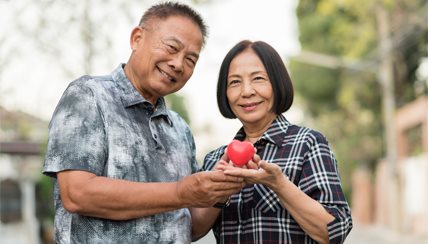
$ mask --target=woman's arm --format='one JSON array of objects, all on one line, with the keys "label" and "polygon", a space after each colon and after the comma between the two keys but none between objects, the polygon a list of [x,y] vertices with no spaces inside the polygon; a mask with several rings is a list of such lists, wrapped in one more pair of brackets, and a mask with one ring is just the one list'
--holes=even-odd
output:
[{"label": "woman's arm", "polygon": [[212,207],[210,208],[190,208],[190,210],[192,217],[192,241],[195,241],[201,238],[207,234],[214,224],[216,220],[221,212],[221,209]]},{"label": "woman's arm", "polygon": [[302,229],[313,239],[321,243],[328,243],[329,239],[328,235],[327,224],[334,220],[334,217],[328,213],[326,209],[318,202],[307,195],[289,180],[282,172],[281,168],[275,164],[260,160],[258,163],[259,169],[245,169],[229,167],[223,168],[225,173],[226,174],[239,177],[244,177],[247,183],[258,184],[262,184],[268,187],[276,193],[282,203],[283,207],[287,209]]}]

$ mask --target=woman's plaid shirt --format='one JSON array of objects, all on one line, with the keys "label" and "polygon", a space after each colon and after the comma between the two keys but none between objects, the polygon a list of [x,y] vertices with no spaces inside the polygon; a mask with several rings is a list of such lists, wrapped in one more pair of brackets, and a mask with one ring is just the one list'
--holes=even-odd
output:
[{"label": "woman's plaid shirt", "polygon": [[[343,193],[337,167],[337,163],[326,139],[322,134],[310,129],[290,124],[282,114],[275,119],[271,126],[254,145],[263,160],[279,165],[286,176],[305,193],[322,204],[327,211],[336,218],[327,225],[330,243],[343,243],[352,227],[352,222],[350,209]],[[262,185],[256,184],[245,187],[239,194],[232,195],[230,205],[224,209],[213,227],[213,231],[218,243],[261,243],[265,244],[276,243],[316,243],[300,227],[287,210],[282,207],[279,199],[273,191]],[[203,170],[211,170],[222,155],[226,146],[223,146],[207,154],[204,161]],[[245,134],[242,128],[234,138],[240,140],[245,139]]]}]

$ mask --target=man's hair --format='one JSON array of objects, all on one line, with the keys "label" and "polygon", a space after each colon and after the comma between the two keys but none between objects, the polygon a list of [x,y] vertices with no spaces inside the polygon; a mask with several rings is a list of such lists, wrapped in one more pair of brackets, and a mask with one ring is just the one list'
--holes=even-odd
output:
[{"label": "man's hair", "polygon": [[292,105],[294,94],[293,86],[290,77],[281,57],[275,49],[265,42],[261,41],[252,42],[248,40],[243,40],[234,46],[226,55],[221,65],[217,85],[217,101],[220,112],[226,118],[236,118],[236,116],[231,109],[226,95],[227,87],[227,81],[230,65],[233,59],[239,54],[248,49],[252,49],[260,59],[265,68],[272,86],[274,99],[271,111],[278,115],[288,110]]},{"label": "man's hair", "polygon": [[156,19],[165,19],[171,16],[181,16],[186,17],[193,21],[196,25],[197,24],[202,34],[202,46],[204,46],[208,35],[208,28],[199,13],[197,12],[189,6],[185,4],[176,2],[167,1],[167,2],[158,3],[152,6],[143,14],[139,23],[139,26],[144,28],[151,20]]}]

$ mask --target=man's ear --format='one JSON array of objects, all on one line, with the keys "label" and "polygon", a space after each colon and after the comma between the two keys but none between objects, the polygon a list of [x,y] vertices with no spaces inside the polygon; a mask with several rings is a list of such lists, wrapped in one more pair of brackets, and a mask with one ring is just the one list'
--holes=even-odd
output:
[{"label": "man's ear", "polygon": [[140,41],[141,41],[143,33],[143,29],[140,27],[136,27],[132,30],[130,38],[130,45],[132,50],[134,51],[136,50],[138,46]]}]

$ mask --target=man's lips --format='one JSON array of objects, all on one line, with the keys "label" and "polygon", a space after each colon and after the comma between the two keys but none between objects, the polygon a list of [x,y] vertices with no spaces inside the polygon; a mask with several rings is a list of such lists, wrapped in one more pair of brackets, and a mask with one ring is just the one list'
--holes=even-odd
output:
[{"label": "man's lips", "polygon": [[170,81],[172,82],[176,82],[176,78],[175,78],[164,71],[158,67],[159,72]]}]

